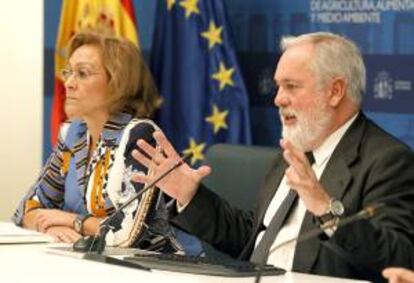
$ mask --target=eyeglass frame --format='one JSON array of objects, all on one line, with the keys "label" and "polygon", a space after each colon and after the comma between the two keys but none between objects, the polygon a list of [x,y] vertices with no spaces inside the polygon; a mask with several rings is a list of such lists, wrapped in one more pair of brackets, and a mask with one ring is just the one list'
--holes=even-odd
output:
[{"label": "eyeglass frame", "polygon": [[60,70],[60,76],[64,82],[68,81],[73,75],[75,79],[78,82],[87,80],[90,76],[102,74],[102,72],[92,72],[86,71],[84,75],[81,75],[82,70],[73,70],[68,68],[64,68]]}]

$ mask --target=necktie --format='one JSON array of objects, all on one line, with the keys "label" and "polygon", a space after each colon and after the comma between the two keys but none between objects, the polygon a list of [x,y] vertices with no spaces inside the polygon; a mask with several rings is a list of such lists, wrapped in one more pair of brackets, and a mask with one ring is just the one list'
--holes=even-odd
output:
[{"label": "necktie", "polygon": [[[293,205],[298,199],[297,194],[295,190],[290,189],[289,192],[274,215],[261,240],[253,252],[250,259],[252,262],[261,263],[263,259],[267,258],[269,250],[273,243],[283,224],[290,212]],[[311,165],[314,163],[314,158],[311,152],[307,152],[306,155]]]}]

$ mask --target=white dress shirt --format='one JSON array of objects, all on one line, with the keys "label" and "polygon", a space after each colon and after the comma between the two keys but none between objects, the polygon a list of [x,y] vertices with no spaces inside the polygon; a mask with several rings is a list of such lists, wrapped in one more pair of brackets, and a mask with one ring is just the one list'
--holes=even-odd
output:
[{"label": "white dress shirt", "polygon": [[[355,115],[326,139],[320,147],[313,151],[315,162],[312,167],[318,180],[319,180],[334,150],[345,133],[355,119],[357,115]],[[272,245],[272,248],[285,241],[296,237],[299,235],[300,229],[306,212],[306,208],[302,200],[300,199],[296,203]],[[293,261],[296,245],[296,240],[279,248],[274,253],[270,254],[267,262],[281,268],[288,270],[292,270]],[[263,223],[267,228],[277,210],[287,195],[290,189],[288,185],[286,176],[284,176],[265,214]],[[256,240],[256,245],[258,244],[263,236],[264,232],[263,230],[258,236]]]}]

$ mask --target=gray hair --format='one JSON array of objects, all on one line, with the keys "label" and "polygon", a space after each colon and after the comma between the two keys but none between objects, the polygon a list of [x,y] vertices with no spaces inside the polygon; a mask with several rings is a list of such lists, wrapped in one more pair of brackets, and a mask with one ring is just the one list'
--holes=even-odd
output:
[{"label": "gray hair", "polygon": [[366,71],[360,50],[355,43],[341,36],[327,32],[317,32],[301,35],[297,37],[293,36],[282,37],[280,45],[282,52],[295,45],[303,43],[312,43],[315,47],[315,56],[312,63],[311,68],[315,73],[317,77],[319,87],[324,87],[329,80],[339,76],[345,79],[347,84],[347,95],[355,104],[359,106],[362,100],[362,95],[365,91],[366,85]]}]

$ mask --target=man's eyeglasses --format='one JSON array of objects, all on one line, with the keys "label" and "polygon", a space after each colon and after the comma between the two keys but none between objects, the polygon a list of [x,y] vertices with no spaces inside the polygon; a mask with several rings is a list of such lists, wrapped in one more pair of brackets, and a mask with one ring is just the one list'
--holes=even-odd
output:
[{"label": "man's eyeglasses", "polygon": [[83,81],[87,80],[90,76],[101,74],[100,72],[94,72],[84,69],[75,70],[67,69],[62,69],[60,72],[61,78],[65,81],[69,80],[72,76],[73,74],[74,76],[74,78],[78,81]]}]

